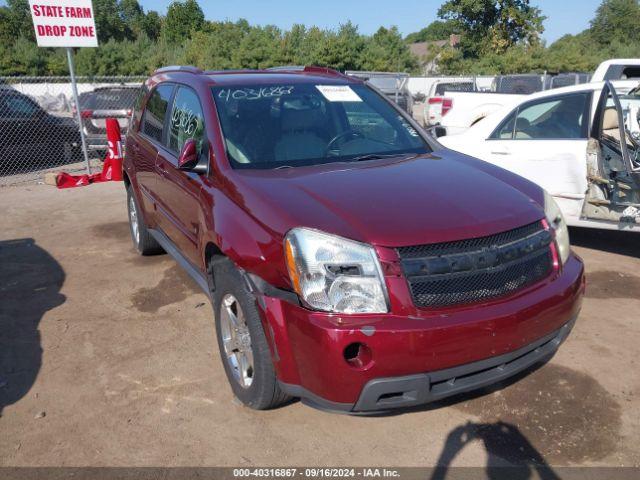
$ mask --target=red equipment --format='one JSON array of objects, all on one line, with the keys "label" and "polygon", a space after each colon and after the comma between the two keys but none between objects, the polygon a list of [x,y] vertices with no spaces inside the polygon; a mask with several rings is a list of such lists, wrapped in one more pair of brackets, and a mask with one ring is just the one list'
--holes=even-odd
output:
[{"label": "red equipment", "polygon": [[119,123],[116,119],[108,118],[106,124],[108,146],[108,150],[103,167],[102,172],[90,175],[73,175],[63,172],[57,174],[55,182],[58,189],[72,188],[89,185],[89,184],[110,181],[122,181],[122,142]]}]

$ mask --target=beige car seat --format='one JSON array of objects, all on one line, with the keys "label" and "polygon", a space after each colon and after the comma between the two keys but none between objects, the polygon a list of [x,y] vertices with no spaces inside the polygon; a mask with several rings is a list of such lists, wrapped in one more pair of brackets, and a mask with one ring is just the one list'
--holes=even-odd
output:
[{"label": "beige car seat", "polygon": [[603,124],[602,126],[603,134],[615,139],[619,142],[621,139],[619,127],[619,121],[617,109],[614,107],[607,107],[604,113]]},{"label": "beige car seat", "polygon": [[299,110],[293,109],[283,109],[282,114],[282,130],[285,132],[275,147],[275,157],[276,161],[281,162],[292,160],[300,160],[305,159],[320,158],[324,156],[327,143],[314,133],[314,128],[319,124],[318,113],[316,110],[306,109]]}]

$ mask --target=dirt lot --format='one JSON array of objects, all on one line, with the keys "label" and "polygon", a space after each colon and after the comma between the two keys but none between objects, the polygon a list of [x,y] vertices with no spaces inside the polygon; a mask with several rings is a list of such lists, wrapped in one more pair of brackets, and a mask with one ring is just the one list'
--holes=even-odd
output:
[{"label": "dirt lot", "polygon": [[640,379],[637,355],[640,338],[640,236],[572,231],[576,251],[586,260],[589,288],[581,316],[569,340],[551,362],[499,388],[427,408],[380,417],[340,416],[313,410],[297,402],[274,411],[256,412],[240,406],[232,397],[217,353],[211,308],[203,294],[168,256],[139,258],[132,249],[127,226],[123,186],[115,183],[67,191],[37,185],[0,188],[3,212],[0,221],[0,466],[172,466],[329,465],[431,466],[437,462],[454,465],[521,464],[638,466],[640,462]]}]

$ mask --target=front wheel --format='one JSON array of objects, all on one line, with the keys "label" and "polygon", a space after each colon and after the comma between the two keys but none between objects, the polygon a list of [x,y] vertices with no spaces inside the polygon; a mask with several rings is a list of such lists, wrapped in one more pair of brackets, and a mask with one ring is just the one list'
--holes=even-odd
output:
[{"label": "front wheel", "polygon": [[269,348],[257,307],[255,297],[246,289],[244,280],[231,261],[224,259],[215,263],[213,269],[215,289],[213,295],[213,304],[216,320],[216,329],[218,344],[226,375],[236,397],[245,405],[256,410],[263,410],[276,407],[286,402],[290,398],[281,391],[278,384]]}]

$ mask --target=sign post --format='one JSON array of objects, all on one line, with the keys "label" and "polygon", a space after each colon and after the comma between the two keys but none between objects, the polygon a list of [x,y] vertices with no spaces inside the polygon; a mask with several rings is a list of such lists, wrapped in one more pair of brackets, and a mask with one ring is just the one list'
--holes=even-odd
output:
[{"label": "sign post", "polygon": [[29,0],[30,8],[38,47],[66,47],[77,120],[87,172],[90,175],[91,170],[83,128],[73,60],[72,47],[97,47],[98,43],[92,4],[91,0]]},{"label": "sign post", "polygon": [[78,123],[83,153],[87,170],[87,174],[91,175],[91,169],[84,132],[82,125],[82,119],[76,80],[75,76],[72,47],[67,47],[67,56],[71,80],[72,86],[72,93],[73,95],[76,113],[76,119]]}]

